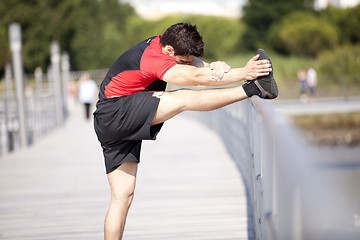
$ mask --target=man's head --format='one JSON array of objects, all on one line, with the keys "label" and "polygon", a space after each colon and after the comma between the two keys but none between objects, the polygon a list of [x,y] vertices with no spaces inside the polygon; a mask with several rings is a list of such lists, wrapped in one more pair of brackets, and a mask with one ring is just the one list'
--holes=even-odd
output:
[{"label": "man's head", "polygon": [[201,36],[197,30],[195,25],[191,25],[190,23],[179,23],[169,27],[161,37],[160,42],[165,53],[173,57],[179,56],[183,57],[186,64],[186,57],[192,59],[195,57],[199,57],[203,56],[204,50],[204,44]]}]

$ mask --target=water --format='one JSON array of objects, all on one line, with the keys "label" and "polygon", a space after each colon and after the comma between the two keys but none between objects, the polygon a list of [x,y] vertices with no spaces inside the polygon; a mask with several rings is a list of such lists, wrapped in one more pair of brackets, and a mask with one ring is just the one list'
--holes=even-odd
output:
[{"label": "water", "polygon": [[344,200],[343,204],[346,204],[352,212],[353,216],[353,223],[349,224],[356,228],[360,232],[360,146],[355,147],[337,146],[317,146],[313,148],[317,155],[316,160],[321,171],[327,177],[333,181],[334,187]]}]

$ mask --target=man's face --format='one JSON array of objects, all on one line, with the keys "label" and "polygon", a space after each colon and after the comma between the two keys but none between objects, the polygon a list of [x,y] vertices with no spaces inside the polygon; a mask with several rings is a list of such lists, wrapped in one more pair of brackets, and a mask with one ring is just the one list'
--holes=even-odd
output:
[{"label": "man's face", "polygon": [[179,64],[183,64],[190,65],[191,63],[195,58],[195,56],[189,56],[175,55],[175,51],[173,47],[169,45],[166,45],[166,46],[162,48],[162,52],[167,55],[171,57],[175,62]]},{"label": "man's face", "polygon": [[184,56],[178,55],[175,55],[171,56],[175,62],[179,64],[183,64],[190,65],[192,61],[193,61],[195,57],[193,56]]}]

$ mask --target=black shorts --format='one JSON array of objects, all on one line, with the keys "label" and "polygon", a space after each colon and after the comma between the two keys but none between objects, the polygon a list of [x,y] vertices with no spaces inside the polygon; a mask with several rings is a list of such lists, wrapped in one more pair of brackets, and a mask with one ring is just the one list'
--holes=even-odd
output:
[{"label": "black shorts", "polygon": [[142,140],[155,140],[158,133],[162,127],[163,123],[151,127],[151,123],[155,115],[160,99],[155,96],[153,92],[140,92],[135,94],[119,97],[107,99],[106,101],[98,102],[96,111],[94,113],[94,125],[95,131],[103,149],[105,161],[106,172],[109,173],[117,168],[124,162],[140,162],[140,153]]}]

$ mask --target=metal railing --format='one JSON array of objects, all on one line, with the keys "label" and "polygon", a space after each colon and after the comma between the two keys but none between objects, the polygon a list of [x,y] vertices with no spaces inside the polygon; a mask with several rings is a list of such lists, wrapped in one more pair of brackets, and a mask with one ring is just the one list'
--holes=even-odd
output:
[{"label": "metal railing", "polygon": [[[58,126],[57,123],[55,108],[55,102],[53,93],[44,85],[40,93],[31,91],[24,96],[25,107],[26,139],[27,145],[31,145],[36,141]],[[14,95],[10,93],[10,96],[0,96],[1,107],[0,108],[0,156],[16,150],[20,148],[20,136],[19,121],[17,107],[17,103]]]},{"label": "metal railing", "polygon": [[312,151],[301,139],[300,135],[290,123],[276,112],[269,101],[262,100],[258,97],[252,97],[251,100],[242,101],[214,111],[202,113],[194,113],[196,117],[206,124],[220,135],[228,151],[240,170],[247,188],[249,209],[249,231],[255,233],[256,239],[279,239],[283,240],[296,239],[356,239],[359,235],[359,229],[355,229],[352,210],[345,198],[338,192],[332,179],[327,178],[315,160],[315,156]]}]

